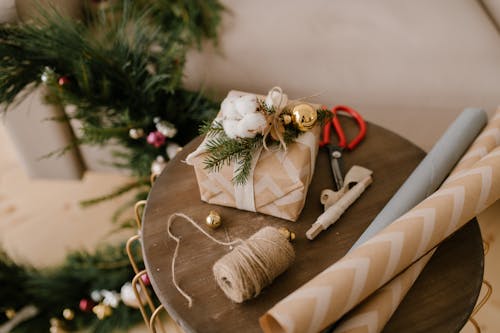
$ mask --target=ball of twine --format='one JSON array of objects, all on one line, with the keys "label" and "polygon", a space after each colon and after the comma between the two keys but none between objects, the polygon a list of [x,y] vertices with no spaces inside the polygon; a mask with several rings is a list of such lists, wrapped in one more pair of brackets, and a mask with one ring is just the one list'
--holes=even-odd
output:
[{"label": "ball of twine", "polygon": [[294,249],[290,243],[276,228],[270,227],[264,227],[254,234],[247,240],[243,241],[230,252],[216,262],[213,267],[213,271],[216,282],[226,295],[229,298],[235,302],[239,303],[259,295],[262,289],[271,283],[275,278],[286,270],[291,264],[295,258]]}]

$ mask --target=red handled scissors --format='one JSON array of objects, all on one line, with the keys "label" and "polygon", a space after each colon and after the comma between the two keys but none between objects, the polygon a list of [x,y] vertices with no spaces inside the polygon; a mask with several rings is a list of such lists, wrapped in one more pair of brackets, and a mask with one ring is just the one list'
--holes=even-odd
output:
[{"label": "red handled scissors", "polygon": [[[344,177],[342,167],[342,153],[344,149],[352,150],[362,141],[366,134],[366,123],[360,114],[355,110],[349,107],[340,105],[332,108],[333,117],[332,120],[327,122],[324,127],[322,140],[319,145],[328,149],[332,171],[337,191],[343,187]],[[337,114],[339,111],[351,117],[356,121],[359,131],[355,138],[348,143],[345,134]],[[332,123],[339,141],[337,145],[333,144],[331,140],[331,127]]]}]

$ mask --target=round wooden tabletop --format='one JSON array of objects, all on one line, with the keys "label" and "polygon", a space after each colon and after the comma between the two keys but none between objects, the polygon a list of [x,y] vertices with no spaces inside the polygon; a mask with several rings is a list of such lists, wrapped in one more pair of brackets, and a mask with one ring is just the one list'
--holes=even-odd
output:
[{"label": "round wooden tabletop", "polygon": [[[333,182],[328,159],[324,150],[319,152],[314,177],[309,190],[304,210],[296,223],[256,213],[241,211],[233,208],[210,205],[201,201],[193,168],[183,162],[187,154],[195,149],[202,140],[198,137],[183,149],[156,180],[148,198],[143,218],[142,241],[145,264],[155,292],[173,319],[187,332],[219,333],[230,332],[260,332],[258,318],[279,301],[343,256],[396,191],[425,155],[423,151],[405,139],[381,127],[368,123],[367,136],[355,151],[344,153],[344,163],[347,168],[355,164],[374,170],[373,183],[366,191],[346,212],[336,224],[320,234],[313,242],[305,238],[306,231],[323,210],[318,198],[322,189],[332,187]],[[385,328],[383,332],[458,332],[466,322],[476,302],[482,282],[484,260],[481,234],[475,219],[453,235],[441,245]],[[223,227],[209,232],[218,239],[224,241],[237,238],[247,238],[264,226],[285,226],[296,233],[297,238],[294,242],[296,259],[292,266],[269,286],[255,299],[239,304],[231,302],[217,286],[212,273],[212,265],[228,251],[227,247],[215,244],[183,220],[176,220],[171,231],[182,238],[175,269],[178,283],[193,299],[193,307],[189,308],[186,300],[172,284],[171,265],[175,243],[167,234],[167,219],[172,213],[181,212],[193,218],[206,230],[205,219],[211,209],[215,209],[222,215]],[[347,133],[354,132],[354,126],[345,121]]]}]

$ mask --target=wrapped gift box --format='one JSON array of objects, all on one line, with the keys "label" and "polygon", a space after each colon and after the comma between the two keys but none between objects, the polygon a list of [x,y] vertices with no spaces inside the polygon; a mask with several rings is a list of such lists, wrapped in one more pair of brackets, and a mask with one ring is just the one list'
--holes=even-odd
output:
[{"label": "wrapped gift box", "polygon": [[[236,185],[232,183],[235,168],[235,164],[225,165],[217,173],[205,169],[204,159],[207,155],[205,146],[206,138],[198,148],[187,157],[187,163],[194,166],[202,200],[208,203],[238,208],[239,209],[258,212],[292,221],[296,221],[304,205],[309,185],[313,176],[318,148],[319,137],[321,130],[320,125],[316,124],[311,130],[304,132],[293,142],[287,145],[286,151],[275,148],[259,150],[259,156],[254,157],[253,168],[245,185]],[[227,96],[241,96],[246,93],[232,90]],[[317,109],[320,105],[312,105]],[[265,98],[263,95],[258,98]]]}]

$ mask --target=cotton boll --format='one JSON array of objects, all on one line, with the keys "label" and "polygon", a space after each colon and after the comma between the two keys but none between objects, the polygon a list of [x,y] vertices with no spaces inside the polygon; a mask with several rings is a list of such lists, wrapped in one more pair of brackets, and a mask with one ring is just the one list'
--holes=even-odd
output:
[{"label": "cotton boll", "polygon": [[238,98],[232,97],[227,97],[222,101],[221,105],[221,109],[222,117],[225,119],[230,119],[237,120],[241,119],[241,115],[237,110],[234,102]]},{"label": "cotton boll", "polygon": [[234,139],[238,138],[239,134],[238,130],[238,126],[239,120],[225,119],[222,124],[224,129],[224,131],[229,138]]},{"label": "cotton boll", "polygon": [[274,107],[279,109],[280,108],[284,107],[288,103],[287,96],[283,94],[276,90],[271,90],[266,97],[265,102],[268,108]]},{"label": "cotton boll", "polygon": [[244,95],[234,101],[234,105],[235,105],[237,111],[243,116],[244,116],[250,113],[254,113],[256,111],[257,107],[257,98],[255,95],[249,94],[251,95]]},{"label": "cotton boll", "polygon": [[239,136],[246,138],[251,138],[255,137],[257,133],[262,133],[268,125],[266,119],[263,114],[255,112],[245,116],[243,119],[238,122],[238,127],[237,131]]}]

